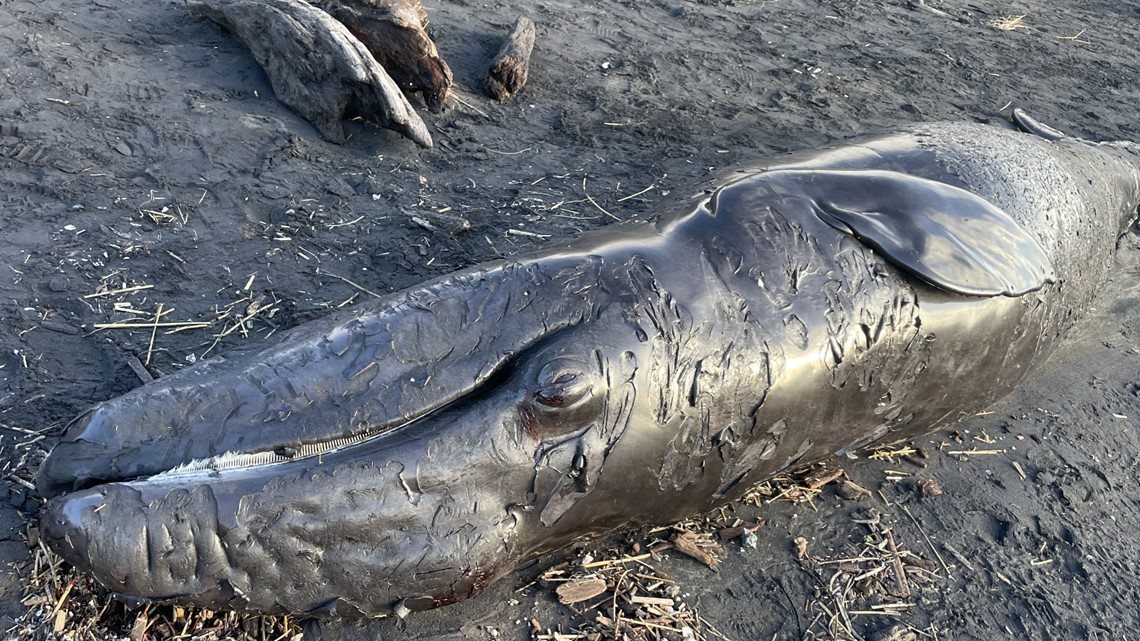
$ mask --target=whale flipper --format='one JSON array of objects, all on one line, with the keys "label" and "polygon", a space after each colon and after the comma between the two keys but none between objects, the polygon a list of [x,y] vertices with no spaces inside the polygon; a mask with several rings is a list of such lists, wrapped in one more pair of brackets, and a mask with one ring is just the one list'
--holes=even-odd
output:
[{"label": "whale flipper", "polygon": [[953,185],[892,171],[825,171],[788,173],[810,173],[810,180],[803,180],[801,186],[812,200],[813,209],[819,218],[839,230],[852,235],[897,267],[940,289],[967,295],[986,296],[1019,296],[1039,289],[1056,278],[1052,264],[1040,244],[1011,216],[981,197]]}]

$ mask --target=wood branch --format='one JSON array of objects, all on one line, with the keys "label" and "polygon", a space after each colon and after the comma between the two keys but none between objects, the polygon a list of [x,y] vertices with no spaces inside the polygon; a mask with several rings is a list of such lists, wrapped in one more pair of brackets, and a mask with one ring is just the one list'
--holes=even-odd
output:
[{"label": "wood branch", "polygon": [[191,0],[187,5],[191,10],[206,16],[234,34],[249,50],[268,77],[278,99],[314,125],[327,140],[342,144],[346,139],[341,122],[347,110],[401,134],[429,149],[433,143],[425,125],[394,81],[348,29],[325,12],[301,0]]},{"label": "wood branch", "polygon": [[422,94],[426,104],[434,113],[442,111],[453,82],[452,72],[447,64],[439,55],[435,44],[425,31],[427,15],[417,0],[311,0],[312,4],[323,9],[346,26],[365,46],[377,61],[404,91]]},{"label": "wood branch", "polygon": [[699,544],[699,536],[691,532],[682,532],[674,535],[671,540],[677,550],[699,561],[707,566],[711,569],[715,569],[721,560],[713,553],[723,553],[724,549],[717,545],[711,546],[707,550]]},{"label": "wood branch", "polygon": [[562,584],[555,590],[561,603],[567,605],[589,600],[605,592],[607,588],[606,581],[600,577],[575,579]]},{"label": "wood branch", "polygon": [[529,62],[536,36],[535,23],[525,16],[520,16],[490,66],[485,83],[485,89],[490,96],[500,102],[506,101],[524,86],[528,78]]}]

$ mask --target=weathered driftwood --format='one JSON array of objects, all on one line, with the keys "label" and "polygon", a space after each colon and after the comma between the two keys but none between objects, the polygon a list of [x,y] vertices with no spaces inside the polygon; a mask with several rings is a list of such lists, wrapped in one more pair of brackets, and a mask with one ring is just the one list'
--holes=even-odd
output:
[{"label": "weathered driftwood", "polygon": [[393,80],[349,30],[325,12],[301,0],[191,0],[187,7],[208,17],[233,33],[251,52],[268,77],[278,99],[310,122],[330,141],[341,144],[346,140],[341,121],[347,110],[402,134],[424,147],[431,147],[432,141],[426,126]]},{"label": "weathered driftwood", "polygon": [[519,16],[509,35],[491,64],[484,86],[489,96],[501,102],[505,101],[515,94],[525,85],[528,75],[529,61],[535,41],[536,33],[535,23],[525,16]]},{"label": "weathered driftwood", "polygon": [[442,111],[453,82],[451,69],[440,56],[434,43],[425,30],[427,15],[417,0],[311,0],[312,4],[323,9],[347,27],[350,32],[358,38],[403,90],[421,93],[428,107],[434,112]]}]

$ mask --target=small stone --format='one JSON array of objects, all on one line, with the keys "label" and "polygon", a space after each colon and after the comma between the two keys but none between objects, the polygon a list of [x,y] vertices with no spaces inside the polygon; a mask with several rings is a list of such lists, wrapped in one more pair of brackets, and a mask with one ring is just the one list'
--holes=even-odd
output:
[{"label": "small stone", "polygon": [[356,191],[342,178],[338,176],[333,178],[326,186],[326,189],[333,194],[344,198],[348,198],[356,195]]},{"label": "small stone", "polygon": [[757,548],[758,542],[758,538],[756,534],[745,527],[740,537],[740,543],[742,548],[755,550]]},{"label": "small stone", "polygon": [[796,537],[793,541],[795,549],[796,557],[801,560],[806,558],[808,553],[807,554],[808,543],[807,539],[803,537]]},{"label": "small stone", "polygon": [[925,497],[931,497],[943,495],[943,491],[940,485],[937,481],[930,479],[923,479],[916,482],[921,493]]}]

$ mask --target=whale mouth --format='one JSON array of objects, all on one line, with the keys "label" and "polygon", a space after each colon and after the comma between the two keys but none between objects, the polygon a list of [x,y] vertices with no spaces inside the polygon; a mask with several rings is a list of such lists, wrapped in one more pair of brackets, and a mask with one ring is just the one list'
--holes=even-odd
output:
[{"label": "whale mouth", "polygon": [[324,456],[369,443],[398,428],[384,428],[345,437],[295,446],[279,447],[272,451],[245,452],[233,451],[206,458],[192,460],[156,474],[113,482],[184,480],[188,481],[205,476],[215,476],[228,471],[240,471],[271,467],[315,458],[319,460]]}]

